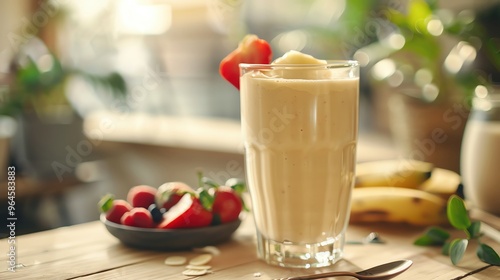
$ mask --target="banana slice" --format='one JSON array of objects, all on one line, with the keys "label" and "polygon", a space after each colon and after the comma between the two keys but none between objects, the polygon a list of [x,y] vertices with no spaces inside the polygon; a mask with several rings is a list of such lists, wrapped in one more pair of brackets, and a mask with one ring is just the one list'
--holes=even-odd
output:
[{"label": "banana slice", "polygon": [[430,178],[434,168],[433,164],[425,162],[412,160],[388,160],[386,161],[379,161],[360,163],[356,165],[356,178],[355,187],[359,188],[364,187],[389,186],[403,188],[418,189],[421,184]]},{"label": "banana slice", "polygon": [[364,188],[354,189],[351,204],[351,222],[377,222],[406,223],[419,226],[425,226],[447,224],[446,207],[446,200],[436,195],[419,190],[393,187],[372,187],[370,188]]}]

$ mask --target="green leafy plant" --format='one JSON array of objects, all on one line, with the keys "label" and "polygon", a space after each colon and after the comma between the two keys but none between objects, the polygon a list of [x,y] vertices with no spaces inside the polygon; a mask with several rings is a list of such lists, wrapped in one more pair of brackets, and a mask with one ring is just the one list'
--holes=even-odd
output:
[{"label": "green leafy plant", "polygon": [[[16,117],[24,112],[33,111],[40,117],[58,113],[61,108],[70,109],[72,105],[66,95],[66,83],[71,78],[81,78],[95,89],[96,93],[105,94],[114,98],[124,98],[127,94],[127,84],[123,77],[118,72],[100,73],[93,72],[77,67],[62,62],[50,47],[50,40],[54,38],[56,34],[50,36],[43,36],[55,31],[49,28],[59,25],[59,20],[66,16],[66,11],[59,6],[57,15],[47,18],[47,22],[35,29],[34,33],[23,34],[22,38],[14,42],[11,38],[12,49],[0,50],[8,55],[4,65],[0,65],[0,115],[4,115]],[[36,1],[37,10],[33,12],[33,19],[39,14],[45,14],[45,7],[49,5],[49,0]],[[49,42],[45,41],[49,37]]]},{"label": "green leafy plant", "polygon": [[[0,103],[0,115],[6,115],[15,116],[27,108],[31,108],[35,110],[39,113],[44,113],[54,105],[68,104],[64,91],[64,87],[65,83],[68,78],[77,76],[86,80],[97,89],[107,90],[117,97],[123,97],[126,93],[126,83],[122,76],[115,72],[105,75],[101,75],[88,72],[75,68],[64,67],[56,56],[49,52],[48,50],[38,57],[35,57],[25,54],[33,51],[33,49],[46,49],[44,44],[39,39],[35,38],[21,47],[21,51],[14,59],[11,65],[11,72],[7,74],[4,78],[0,77],[0,87],[8,90],[2,92]],[[39,61],[46,61],[45,65]]]},{"label": "green leafy plant", "polygon": [[482,235],[480,229],[481,225],[481,221],[472,221],[469,216],[465,206],[464,201],[459,197],[454,195],[449,198],[447,206],[447,216],[450,223],[454,228],[463,231],[465,235],[465,237],[450,239],[451,235],[445,229],[438,227],[431,227],[413,243],[416,245],[423,246],[442,246],[442,253],[449,256],[452,263],[456,265],[459,263],[466,251],[468,246],[472,242],[478,242],[476,254],[480,260],[488,264],[493,265],[500,266],[500,258],[495,250],[480,240]]},{"label": "green leafy plant", "polygon": [[[500,4],[494,4],[490,7],[476,11],[468,10],[456,14],[451,11],[440,8],[438,0],[409,0],[406,9],[389,7],[385,11],[385,16],[388,24],[394,28],[386,37],[362,49],[374,62],[387,58],[394,62],[399,74],[403,77],[402,82],[391,87],[401,87],[415,89],[404,93],[428,103],[444,101],[454,98],[460,98],[469,103],[474,95],[475,89],[479,86],[490,88],[494,84],[500,69],[500,61],[499,42],[494,34],[500,12]],[[399,45],[389,43],[391,38],[398,38]],[[428,80],[422,78],[416,73],[428,75]],[[385,77],[384,80],[388,81],[390,77]],[[450,44],[455,46],[450,50]]]}]

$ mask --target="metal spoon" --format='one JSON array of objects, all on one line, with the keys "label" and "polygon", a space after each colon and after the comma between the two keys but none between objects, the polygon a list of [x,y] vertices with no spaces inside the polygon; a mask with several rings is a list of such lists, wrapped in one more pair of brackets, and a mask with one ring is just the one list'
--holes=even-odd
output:
[{"label": "metal spoon", "polygon": [[357,272],[342,271],[338,271],[315,274],[302,276],[284,278],[276,279],[274,280],[300,280],[317,279],[329,277],[344,276],[349,276],[354,277],[361,280],[381,280],[390,279],[400,274],[405,271],[414,263],[410,260],[400,260],[392,262],[373,267],[369,269]]}]

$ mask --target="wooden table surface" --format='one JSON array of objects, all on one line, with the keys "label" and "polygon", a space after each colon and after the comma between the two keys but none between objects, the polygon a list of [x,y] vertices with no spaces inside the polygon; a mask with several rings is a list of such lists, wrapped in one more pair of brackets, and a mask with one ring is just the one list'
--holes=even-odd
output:
[{"label": "wooden table surface", "polygon": [[[221,252],[210,261],[212,273],[197,277],[182,276],[185,266],[174,267],[165,265],[164,261],[168,256],[179,255],[191,258],[201,253],[193,251],[167,252],[144,251],[126,247],[107,232],[103,224],[99,221],[16,237],[16,256],[18,264],[15,272],[7,271],[8,257],[5,253],[8,249],[8,239],[1,240],[2,254],[0,258],[4,267],[0,273],[0,279],[218,279],[248,279],[261,280],[341,269],[356,271],[389,261],[408,258],[414,262],[410,270],[393,279],[455,279],[476,270],[485,269],[464,278],[468,280],[477,279],[500,279],[500,267],[488,266],[477,259],[471,246],[458,266],[453,266],[448,258],[440,253],[439,248],[413,246],[411,242],[426,229],[400,225],[350,225],[348,231],[348,240],[359,240],[373,231],[377,232],[386,243],[380,244],[346,245],[344,259],[330,267],[319,269],[286,269],[268,265],[256,258],[254,238],[254,228],[252,218],[248,215],[230,241],[216,246]],[[500,245],[498,238],[485,236],[482,241],[493,247],[499,253]]]}]

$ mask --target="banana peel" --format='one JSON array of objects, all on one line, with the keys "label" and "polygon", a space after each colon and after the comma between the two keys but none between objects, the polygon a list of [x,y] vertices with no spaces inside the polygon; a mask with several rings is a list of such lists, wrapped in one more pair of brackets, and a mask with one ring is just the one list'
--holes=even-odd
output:
[{"label": "banana peel", "polygon": [[355,223],[378,222],[399,223],[405,223],[417,226],[443,225],[447,223],[446,209],[447,201],[441,197],[421,190],[392,187],[374,187],[370,188],[359,188],[353,190],[351,205],[351,211],[350,222]]}]

